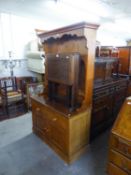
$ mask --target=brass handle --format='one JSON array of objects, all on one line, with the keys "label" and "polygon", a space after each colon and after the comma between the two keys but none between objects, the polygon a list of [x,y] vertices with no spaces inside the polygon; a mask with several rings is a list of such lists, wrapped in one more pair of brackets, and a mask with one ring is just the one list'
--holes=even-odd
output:
[{"label": "brass handle", "polygon": [[40,110],[40,108],[36,108],[36,111],[39,112]]},{"label": "brass handle", "polygon": [[53,122],[57,121],[57,118],[53,118],[52,121],[55,121]]}]

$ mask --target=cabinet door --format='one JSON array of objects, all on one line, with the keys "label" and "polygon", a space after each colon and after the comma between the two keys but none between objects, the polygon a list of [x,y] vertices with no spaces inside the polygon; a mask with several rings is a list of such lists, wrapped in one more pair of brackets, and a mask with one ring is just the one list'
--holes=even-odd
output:
[{"label": "cabinet door", "polygon": [[36,118],[36,123],[37,131],[38,129],[40,133],[41,132],[44,136],[48,137],[48,140],[50,138],[50,134],[51,130],[50,126],[50,122],[47,117],[42,111],[40,108],[37,108],[35,112]]},{"label": "cabinet door", "polygon": [[[97,136],[100,132],[104,131],[112,122],[113,119],[112,114],[112,101],[113,97],[112,94],[108,95],[104,96],[106,97],[101,97],[101,92],[100,95],[95,99],[97,100],[93,99],[93,106],[91,122],[91,139],[93,139],[93,137]],[[104,93],[105,95],[106,93],[106,92]],[[104,92],[104,90],[102,91]]]},{"label": "cabinet door", "polygon": [[130,53],[130,49],[127,47],[122,47],[124,48],[119,48],[119,73],[124,74],[129,74],[129,63]]}]

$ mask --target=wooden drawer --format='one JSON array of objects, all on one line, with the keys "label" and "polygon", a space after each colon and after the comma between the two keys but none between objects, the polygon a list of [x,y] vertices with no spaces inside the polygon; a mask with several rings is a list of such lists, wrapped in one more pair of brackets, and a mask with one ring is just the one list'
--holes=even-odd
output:
[{"label": "wooden drawer", "polygon": [[67,119],[63,117],[58,115],[58,113],[56,114],[52,109],[48,110],[48,108],[38,103],[33,101],[32,105],[33,107],[33,113],[35,120],[35,125],[34,123],[35,129],[35,130],[39,131],[42,135],[45,138],[51,143],[56,146],[60,149],[64,151],[66,153],[68,152],[68,148],[67,143],[68,145],[68,140],[67,123]]},{"label": "wooden drawer", "polygon": [[131,159],[131,145],[129,145],[129,143],[124,140],[123,139],[112,134],[110,140],[110,147],[115,150],[123,154],[127,157]]},{"label": "wooden drawer", "polygon": [[110,150],[109,155],[109,161],[117,166],[126,172],[130,175],[131,173],[131,160],[119,153],[113,150]]},{"label": "wooden drawer", "polygon": [[108,174],[111,175],[129,175],[129,174],[118,167],[111,163],[109,163],[108,168]]},{"label": "wooden drawer", "polygon": [[67,127],[67,119],[63,116],[59,116],[58,113],[56,113],[53,109],[49,108],[51,109],[49,111],[48,108],[43,105],[40,104],[36,102],[33,102],[32,106],[33,105],[34,112],[38,114],[36,115],[38,115],[45,119],[46,117],[46,119],[57,127],[62,127],[60,128],[66,129]]},{"label": "wooden drawer", "polygon": [[63,129],[64,130],[66,130],[67,126],[67,119],[61,116],[60,116],[50,109],[50,112],[48,109],[44,108],[42,108],[42,114],[47,117],[51,124],[57,128],[59,128],[59,127]]},{"label": "wooden drawer", "polygon": [[40,104],[32,103],[33,111],[32,109],[33,117],[33,126],[34,130],[38,130],[42,135],[48,137],[49,139],[50,135],[50,131],[51,133],[50,126],[50,121],[47,116],[43,114],[41,106],[38,105]]},{"label": "wooden drawer", "polygon": [[101,89],[94,90],[94,92],[93,99],[96,100],[100,98],[101,98],[105,97],[109,95],[109,88],[99,88]]},{"label": "wooden drawer", "polygon": [[106,108],[107,104],[105,102],[107,101],[104,99],[102,99],[98,101],[94,101],[93,104],[93,112],[96,112],[105,108]]}]

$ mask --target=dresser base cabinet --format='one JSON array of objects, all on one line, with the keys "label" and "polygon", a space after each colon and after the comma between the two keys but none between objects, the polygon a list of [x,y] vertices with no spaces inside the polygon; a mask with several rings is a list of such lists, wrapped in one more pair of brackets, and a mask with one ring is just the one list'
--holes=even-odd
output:
[{"label": "dresser base cabinet", "polygon": [[51,106],[45,104],[43,100],[39,101],[37,97],[37,99],[32,98],[32,104],[33,124],[33,132],[37,135],[45,142],[56,152],[57,152],[60,157],[68,163],[70,163],[75,160],[87,149],[89,141],[89,130],[90,122],[89,113],[90,112],[86,111],[82,113],[71,116],[66,116],[66,114],[63,114],[58,111]]}]

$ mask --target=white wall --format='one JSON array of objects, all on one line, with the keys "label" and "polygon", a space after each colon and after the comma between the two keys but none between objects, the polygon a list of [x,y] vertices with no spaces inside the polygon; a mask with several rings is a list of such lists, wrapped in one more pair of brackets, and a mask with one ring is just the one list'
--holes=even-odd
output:
[{"label": "white wall", "polygon": [[[27,65],[27,61],[28,60],[25,59],[21,60],[21,62],[20,66],[18,62],[17,64],[13,71],[15,76],[19,77],[24,76],[35,76],[36,78],[37,74],[36,73],[29,71],[28,72]],[[0,77],[4,77],[12,75],[10,73],[10,68],[8,67],[6,68],[2,60],[0,60]]]},{"label": "white wall", "polygon": [[[99,24],[99,20],[97,16],[98,15],[93,12],[91,16],[85,11],[80,15],[77,13],[83,11],[78,8],[74,8],[73,6],[69,6],[68,2],[64,4],[60,3],[57,5],[52,2],[48,1],[46,8],[40,8],[44,9],[44,13],[43,17],[41,12],[41,19],[43,18],[43,20],[40,20],[38,18],[34,18],[22,17],[7,13],[0,13],[0,59],[1,60],[4,59],[9,59],[9,55],[8,52],[12,50],[12,59],[25,59],[25,52],[30,49],[37,50],[37,46],[34,44],[33,46],[29,44],[31,42],[29,41],[34,41],[38,40],[34,29],[36,28],[45,30],[49,30],[64,26],[81,21],[97,22],[97,20]],[[117,31],[118,35],[114,34],[112,30],[112,25],[107,25],[107,23],[104,24],[106,25],[100,25],[100,27],[97,32],[97,40],[103,45],[119,46],[126,45],[126,43],[124,37],[119,37],[123,34],[118,32]],[[37,74],[27,70],[27,68],[26,61],[23,61],[21,67],[18,67],[14,68],[14,72],[15,76],[37,76]],[[10,74],[10,70],[5,68],[1,61],[0,62],[0,77],[5,76],[9,76]],[[66,13],[68,8],[69,13]],[[115,31],[116,30],[120,31],[116,27]],[[39,13],[39,7],[38,9],[37,7],[38,11]],[[87,10],[90,11],[90,8]],[[71,11],[72,13],[69,12]]]},{"label": "white wall", "polygon": [[[35,32],[35,28],[39,28],[39,26],[38,21],[32,20],[17,16],[11,14],[1,13],[0,16],[0,60],[2,60],[9,59],[9,51],[13,52],[12,53],[12,57],[11,59],[18,59],[22,60],[21,62],[21,66],[19,66],[17,65],[14,69],[14,75],[17,76],[37,76],[37,74],[33,72],[27,70],[27,61],[25,60],[25,56],[24,56],[26,51],[33,48],[37,50],[37,37]],[[11,75],[10,74],[10,70],[9,68],[5,68],[5,66],[3,63],[3,61],[0,61],[0,77],[7,76]],[[33,47],[29,44],[31,40],[36,41],[36,45],[33,45]]]}]

